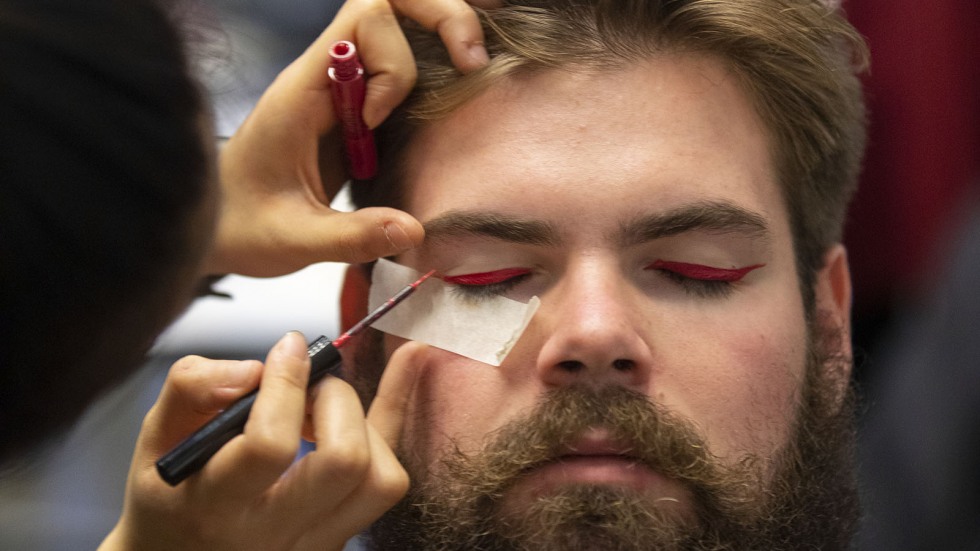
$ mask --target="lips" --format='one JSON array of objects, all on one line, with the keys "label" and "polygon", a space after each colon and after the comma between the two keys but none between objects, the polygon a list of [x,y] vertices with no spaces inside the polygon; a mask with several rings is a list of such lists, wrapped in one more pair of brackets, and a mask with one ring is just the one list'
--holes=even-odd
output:
[{"label": "lips", "polygon": [[607,429],[591,428],[561,448],[553,459],[540,465],[525,474],[524,482],[529,485],[533,496],[550,493],[562,487],[574,485],[592,485],[616,487],[642,493],[650,490],[660,493],[677,483],[656,472],[633,453],[634,447],[612,437]]},{"label": "lips", "polygon": [[604,457],[626,459],[632,461],[638,460],[632,453],[634,446],[620,442],[610,437],[608,429],[594,428],[587,431],[581,437],[566,445],[558,460],[588,457]]}]

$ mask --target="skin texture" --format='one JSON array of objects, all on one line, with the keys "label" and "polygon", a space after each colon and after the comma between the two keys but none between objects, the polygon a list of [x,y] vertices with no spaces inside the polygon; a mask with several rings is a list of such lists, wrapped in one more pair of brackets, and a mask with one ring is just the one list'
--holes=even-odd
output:
[{"label": "skin texture", "polygon": [[[421,132],[408,153],[406,209],[427,227],[425,244],[399,257],[401,263],[455,277],[517,268],[531,272],[505,293],[518,301],[537,294],[543,306],[507,360],[497,369],[433,348],[423,353],[402,441],[410,472],[441,473],[439,459],[456,445],[463,455],[477,451],[487,435],[531,410],[549,390],[571,386],[621,386],[647,396],[700,431],[711,454],[727,467],[752,457],[763,481],[772,473],[771,460],[790,440],[806,366],[807,325],[796,273],[788,219],[775,178],[766,130],[746,97],[720,63],[705,57],[665,55],[616,73],[548,72],[508,80]],[[679,518],[692,515],[692,502],[683,484],[606,452],[600,456],[539,469],[525,475],[504,495],[502,509],[517,513],[531,501],[566,484],[618,485],[660,500]],[[836,247],[828,255],[828,265],[816,276],[817,305],[836,327],[847,327],[850,290],[844,249]],[[751,268],[726,293],[696,291],[657,267],[657,260],[727,269]],[[694,209],[707,214],[708,223],[671,234],[635,231],[640,221]],[[489,215],[523,221],[523,230],[507,222],[509,233],[458,231],[463,225],[488,227]],[[584,432],[574,446],[618,451],[607,435],[600,430]],[[847,367],[836,375],[846,383]],[[403,369],[395,360],[387,369]],[[388,337],[389,349],[400,342]]]}]

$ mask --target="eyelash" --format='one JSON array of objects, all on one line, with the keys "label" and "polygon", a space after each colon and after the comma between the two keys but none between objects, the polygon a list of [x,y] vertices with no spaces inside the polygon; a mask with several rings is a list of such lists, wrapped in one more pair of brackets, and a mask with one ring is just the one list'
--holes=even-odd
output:
[{"label": "eyelash", "polygon": [[479,301],[494,298],[505,294],[531,275],[531,270],[515,268],[475,274],[467,274],[456,276],[444,276],[442,281],[453,286],[452,291],[455,295],[467,300]]},{"label": "eyelash", "polygon": [[657,260],[646,269],[656,270],[672,281],[678,284],[689,294],[702,298],[723,298],[729,296],[734,290],[734,284],[741,280],[750,272],[765,265],[762,264],[733,269],[717,268],[695,264]]}]

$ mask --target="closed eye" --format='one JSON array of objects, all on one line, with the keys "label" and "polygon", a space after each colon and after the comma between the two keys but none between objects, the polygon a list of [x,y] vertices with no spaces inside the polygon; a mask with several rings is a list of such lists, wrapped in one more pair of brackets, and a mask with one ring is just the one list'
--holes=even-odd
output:
[{"label": "closed eye", "polygon": [[488,299],[505,294],[530,275],[532,270],[525,268],[509,268],[494,271],[441,277],[444,282],[453,286],[453,292],[464,299],[473,300]]},{"label": "closed eye", "polygon": [[658,259],[647,267],[647,269],[656,270],[672,281],[680,285],[687,292],[698,297],[720,297],[727,296],[733,289],[733,284],[741,280],[750,272],[766,265],[760,264],[737,268],[721,268],[698,264],[662,260]]}]

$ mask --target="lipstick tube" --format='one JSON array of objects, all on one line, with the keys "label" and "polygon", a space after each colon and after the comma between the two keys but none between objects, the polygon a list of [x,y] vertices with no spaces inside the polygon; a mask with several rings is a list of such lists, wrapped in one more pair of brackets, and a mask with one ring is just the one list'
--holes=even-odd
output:
[{"label": "lipstick tube", "polygon": [[373,178],[377,171],[377,155],[372,131],[364,123],[362,113],[366,89],[363,67],[358,58],[354,44],[348,41],[338,41],[330,47],[331,64],[328,70],[328,75],[331,80],[331,90],[335,112],[341,125],[350,176],[357,181]]}]

